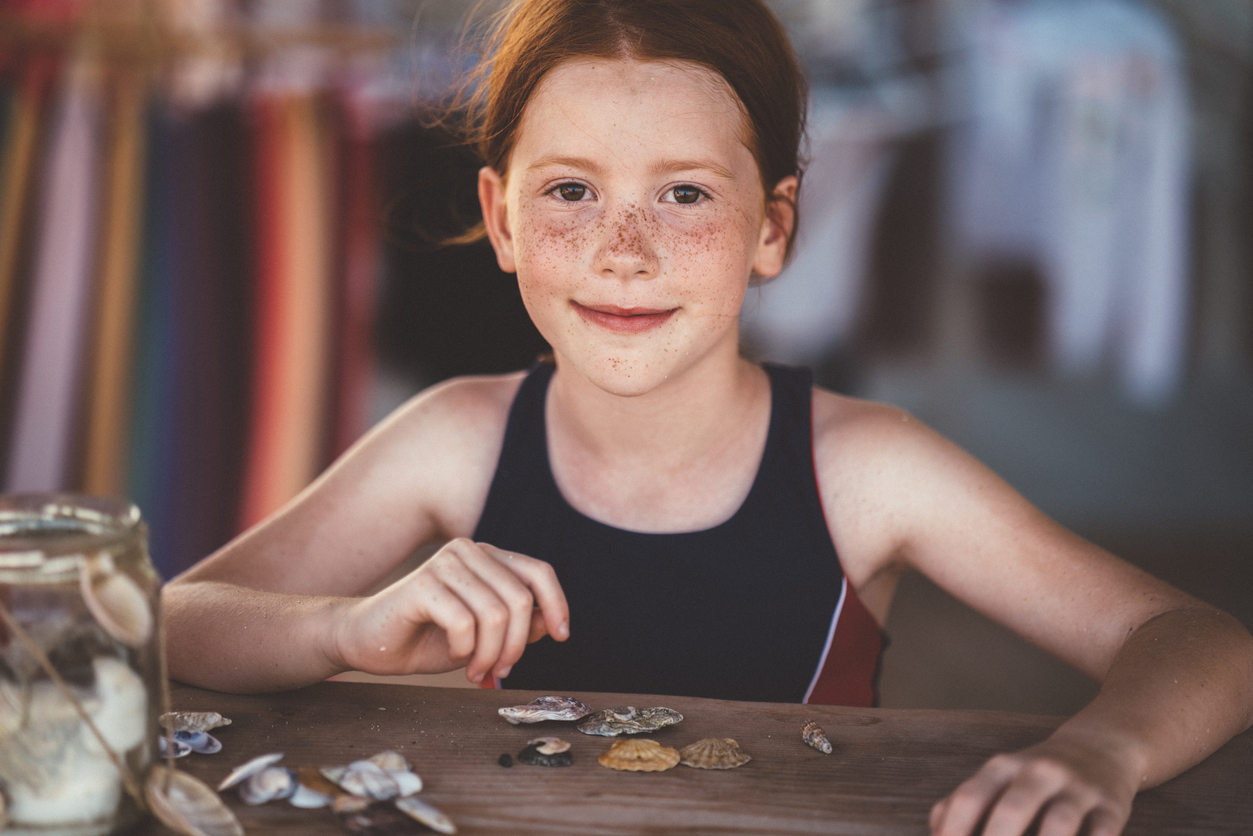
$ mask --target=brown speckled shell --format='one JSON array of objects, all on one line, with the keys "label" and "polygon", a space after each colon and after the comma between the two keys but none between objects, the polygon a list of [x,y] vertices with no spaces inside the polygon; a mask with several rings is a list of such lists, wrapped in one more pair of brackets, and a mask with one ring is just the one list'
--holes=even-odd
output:
[{"label": "brown speckled shell", "polygon": [[726,738],[705,738],[685,747],[680,750],[681,763],[691,767],[706,769],[730,769],[738,767],[750,761],[751,757],[742,750],[734,739]]},{"label": "brown speckled shell", "polygon": [[598,762],[602,765],[615,770],[651,772],[667,770],[677,765],[680,759],[679,752],[673,748],[663,747],[655,741],[646,739],[622,739],[614,742],[608,750],[599,756]]},{"label": "brown speckled shell", "polygon": [[512,724],[533,723],[549,720],[571,721],[578,720],[592,713],[593,709],[578,699],[570,697],[549,695],[536,698],[530,704],[499,708],[497,713]]},{"label": "brown speckled shell", "polygon": [[806,744],[826,754],[831,754],[833,747],[825,732],[814,720],[811,719],[806,721],[801,730],[802,738]]},{"label": "brown speckled shell", "polygon": [[683,715],[672,709],[661,707],[636,708],[632,706],[603,709],[586,717],[577,726],[579,731],[589,735],[612,736],[653,732],[659,729],[683,721]]}]

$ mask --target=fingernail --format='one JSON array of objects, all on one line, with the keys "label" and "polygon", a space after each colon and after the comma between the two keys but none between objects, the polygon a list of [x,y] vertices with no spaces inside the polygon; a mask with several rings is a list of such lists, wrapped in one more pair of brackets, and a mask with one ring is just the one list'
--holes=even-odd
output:
[{"label": "fingernail", "polygon": [[511,671],[511,666],[506,666],[498,671],[496,675],[498,678],[503,679],[507,677]]},{"label": "fingernail", "polygon": [[481,682],[483,678],[484,674],[482,673],[479,673],[469,676],[469,680],[477,684]]},{"label": "fingernail", "polygon": [[563,639],[568,638],[569,634],[569,626],[568,622],[563,621],[559,627],[559,631],[560,635]]}]

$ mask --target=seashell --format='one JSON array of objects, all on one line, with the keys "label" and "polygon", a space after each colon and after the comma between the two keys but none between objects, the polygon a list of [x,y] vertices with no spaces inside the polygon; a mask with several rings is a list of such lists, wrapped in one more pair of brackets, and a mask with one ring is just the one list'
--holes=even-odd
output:
[{"label": "seashell", "polygon": [[399,752],[388,750],[372,755],[368,760],[383,769],[390,772],[403,771],[409,771],[411,767],[407,760]]},{"label": "seashell", "polygon": [[342,794],[339,786],[324,776],[320,770],[310,767],[298,767],[297,772],[297,779],[300,785],[311,791],[333,797]]},{"label": "seashell", "polygon": [[411,771],[404,771],[388,772],[396,782],[399,791],[398,796],[405,797],[415,794],[422,789],[423,783],[420,777]]},{"label": "seashell", "polygon": [[349,794],[339,794],[333,800],[331,806],[332,812],[336,814],[355,813],[360,812],[378,804],[375,800]]},{"label": "seashell", "polygon": [[601,765],[617,770],[650,772],[667,770],[675,766],[680,760],[679,752],[673,748],[663,747],[654,740],[644,739],[623,739],[613,743],[608,750],[599,756],[598,761]]},{"label": "seashell", "polygon": [[299,785],[294,772],[286,767],[270,766],[251,775],[240,784],[238,792],[241,800],[251,806],[258,806],[273,800],[289,799],[295,792]]},{"label": "seashell", "polygon": [[0,660],[0,741],[21,728],[26,706],[24,689],[6,674],[9,669],[7,664]]},{"label": "seashell", "polygon": [[570,743],[559,738],[555,737],[541,737],[528,741],[528,745],[536,745],[538,753],[549,755],[562,753],[567,751],[572,747]]},{"label": "seashell", "polygon": [[322,774],[350,794],[376,800],[385,800],[393,798],[401,794],[400,787],[392,774],[368,760],[359,760],[347,766],[326,767],[321,770]]},{"label": "seashell", "polygon": [[164,825],[185,836],[244,836],[243,827],[235,816],[210,787],[187,773],[170,769],[162,764],[152,764],[144,791],[150,810]]},{"label": "seashell", "polygon": [[256,773],[276,763],[283,758],[283,753],[272,753],[257,757],[234,769],[217,787],[219,792],[229,788]]},{"label": "seashell", "polygon": [[157,739],[161,758],[181,758],[189,755],[192,751],[192,747],[187,743],[175,737],[171,738],[162,736]]},{"label": "seashell", "polygon": [[550,695],[538,697],[529,704],[497,709],[498,713],[511,724],[534,723],[546,720],[572,721],[581,719],[594,711],[591,707],[576,698]]},{"label": "seashell", "polygon": [[338,799],[332,805],[332,809],[344,832],[366,836],[397,836],[404,834],[425,832],[417,822],[394,803],[389,801],[377,801],[349,796],[353,800],[349,802]]},{"label": "seashell", "polygon": [[518,754],[518,761],[526,764],[549,767],[558,767],[571,766],[574,758],[569,750],[569,743],[562,741],[557,738],[540,738],[532,741]]},{"label": "seashell", "polygon": [[628,706],[624,708],[609,708],[587,716],[577,726],[579,731],[589,735],[612,736],[627,734],[647,733],[682,721],[683,715],[672,709],[661,707],[639,708]]},{"label": "seashell", "polygon": [[172,732],[206,732],[219,727],[230,725],[232,721],[217,712],[188,712],[175,711],[162,714],[158,721],[163,730],[167,729]]},{"label": "seashell", "polygon": [[814,720],[810,719],[805,722],[801,729],[802,738],[806,744],[826,754],[831,754],[833,750],[832,745],[825,732]]},{"label": "seashell", "polygon": [[395,807],[418,822],[435,831],[442,834],[453,834],[457,832],[455,824],[442,812],[429,803],[415,797],[406,797],[395,800]]},{"label": "seashell", "polygon": [[131,647],[138,647],[146,643],[153,633],[155,621],[148,597],[134,580],[116,568],[112,556],[106,551],[84,559],[80,569],[80,589],[83,600],[100,627],[117,641]]},{"label": "seashell", "polygon": [[751,757],[742,751],[734,739],[705,738],[680,749],[680,762],[688,766],[703,769],[730,769],[738,767],[750,761]]},{"label": "seashell", "polygon": [[179,731],[174,733],[173,738],[176,742],[187,745],[191,751],[202,754],[214,754],[222,750],[222,745],[219,740],[206,732],[186,731]]},{"label": "seashell", "polygon": [[316,809],[328,806],[333,802],[335,795],[319,792],[308,787],[302,783],[298,783],[294,792],[287,800],[292,806],[302,809]]}]

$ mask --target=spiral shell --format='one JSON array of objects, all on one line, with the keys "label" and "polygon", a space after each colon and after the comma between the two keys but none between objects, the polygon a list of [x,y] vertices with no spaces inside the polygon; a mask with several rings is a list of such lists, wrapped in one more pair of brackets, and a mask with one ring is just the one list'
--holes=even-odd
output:
[{"label": "spiral shell", "polygon": [[806,721],[802,727],[801,732],[802,738],[806,744],[826,754],[831,754],[833,750],[832,744],[824,731],[814,720],[811,719]]}]

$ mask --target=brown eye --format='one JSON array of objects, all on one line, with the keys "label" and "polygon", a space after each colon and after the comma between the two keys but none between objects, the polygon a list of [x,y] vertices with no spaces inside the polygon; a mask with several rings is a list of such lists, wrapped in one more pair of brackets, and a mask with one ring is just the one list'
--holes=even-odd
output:
[{"label": "brown eye", "polygon": [[675,202],[682,204],[691,204],[697,202],[701,196],[701,190],[694,186],[686,185],[673,187],[672,192]]},{"label": "brown eye", "polygon": [[586,186],[576,183],[567,183],[559,185],[557,191],[562,199],[573,202],[581,200],[586,194],[587,190]]}]

